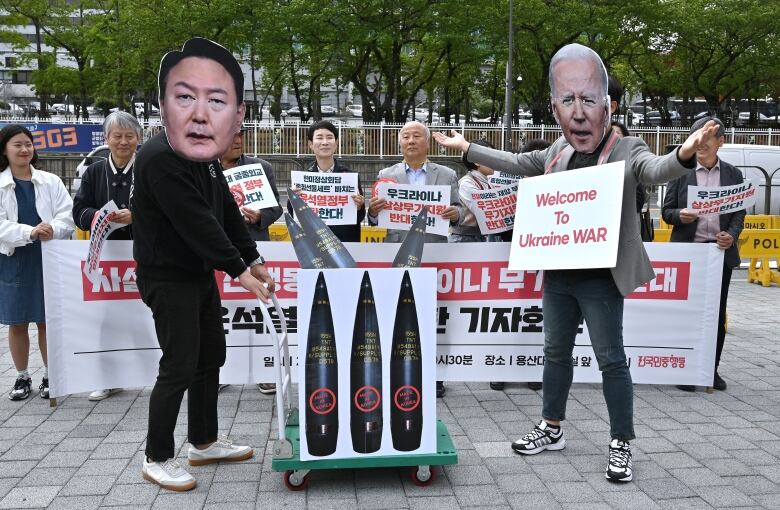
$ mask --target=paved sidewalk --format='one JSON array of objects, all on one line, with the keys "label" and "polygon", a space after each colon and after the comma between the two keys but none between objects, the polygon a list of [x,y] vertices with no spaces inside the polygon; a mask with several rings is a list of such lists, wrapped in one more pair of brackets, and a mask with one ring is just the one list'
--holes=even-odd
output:
[{"label": "paved sidewalk", "polygon": [[[542,395],[520,384],[510,384],[505,392],[490,391],[487,383],[449,384],[446,398],[439,401],[439,416],[445,420],[459,450],[459,465],[440,470],[434,485],[422,489],[410,483],[406,470],[335,471],[313,473],[307,492],[288,492],[279,473],[272,472],[268,440],[277,436],[271,398],[260,394],[255,387],[230,386],[219,397],[220,430],[257,447],[257,456],[247,463],[191,468],[199,484],[193,492],[181,494],[164,491],[142,480],[140,472],[150,389],[125,391],[97,404],[81,395],[60,399],[55,410],[37,396],[19,404],[5,397],[15,378],[7,343],[7,327],[0,327],[0,424],[0,508],[144,508],[184,510],[194,508],[234,509],[319,508],[419,508],[427,510],[476,507],[523,508],[776,508],[780,506],[780,344],[778,313],[780,288],[763,288],[745,283],[745,271],[737,271],[731,286],[729,331],[720,371],[730,386],[726,392],[687,394],[668,386],[636,386],[635,410],[637,439],[633,442],[635,483],[612,485],[604,479],[608,425],[606,409],[599,385],[574,385],[568,409],[567,446],[563,452],[547,452],[531,457],[519,457],[510,451],[509,442],[524,434],[539,416]],[[30,361],[34,388],[40,383],[40,357],[35,347]],[[177,444],[184,442],[184,416],[180,416]]]}]

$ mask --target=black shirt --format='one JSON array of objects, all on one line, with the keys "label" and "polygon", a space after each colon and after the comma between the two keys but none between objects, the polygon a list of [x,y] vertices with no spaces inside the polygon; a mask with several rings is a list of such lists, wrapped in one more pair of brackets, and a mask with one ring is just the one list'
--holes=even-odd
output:
[{"label": "black shirt", "polygon": [[246,269],[246,265],[259,256],[255,243],[250,237],[240,212],[230,192],[218,161],[201,163],[187,160],[176,154],[168,143],[165,132],[161,132],[145,143],[137,155],[134,174],[134,185],[130,200],[133,217],[134,253],[138,276],[164,280],[183,280],[210,275],[215,269],[224,271],[235,278]]}]

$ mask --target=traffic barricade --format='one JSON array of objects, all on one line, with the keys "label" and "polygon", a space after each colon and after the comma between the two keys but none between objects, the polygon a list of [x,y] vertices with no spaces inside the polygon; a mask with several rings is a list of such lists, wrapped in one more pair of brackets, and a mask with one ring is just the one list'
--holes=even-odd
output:
[{"label": "traffic barricade", "polygon": [[751,259],[747,278],[748,282],[761,283],[765,288],[774,283],[780,285],[780,273],[777,269],[773,270],[770,266],[770,261],[774,261],[777,267],[780,260],[780,228],[776,229],[744,229],[738,241],[739,250],[742,257]]}]

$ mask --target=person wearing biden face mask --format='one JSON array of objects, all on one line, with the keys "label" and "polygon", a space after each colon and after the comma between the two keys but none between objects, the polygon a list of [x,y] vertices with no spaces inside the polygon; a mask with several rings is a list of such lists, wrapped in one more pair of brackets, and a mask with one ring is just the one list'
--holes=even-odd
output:
[{"label": "person wearing biden face mask", "polygon": [[242,70],[231,53],[222,46],[200,37],[187,40],[181,50],[167,53],[161,60],[158,79],[161,115],[165,129],[143,145],[136,158],[131,204],[137,283],[143,301],[152,310],[158,342],[162,352],[157,379],[150,397],[148,433],[142,472],[144,478],[167,489],[181,491],[193,489],[197,482],[176,460],[174,429],[185,390],[188,394],[188,459],[190,466],[250,459],[254,454],[252,447],[235,445],[227,438],[218,438],[217,404],[220,366],[225,362],[226,348],[220,297],[214,271],[218,269],[237,279],[240,285],[266,303],[275,285],[247,229],[246,224],[230,192],[219,161],[239,131],[244,115]]},{"label": "person wearing biden face mask", "polygon": [[549,450],[562,450],[566,444],[561,423],[565,418],[566,403],[573,376],[572,353],[580,317],[585,318],[603,381],[603,390],[610,418],[610,436],[606,479],[625,482],[633,479],[630,441],[634,438],[632,382],[623,345],[622,328],[624,297],[655,276],[640,238],[635,192],[637,183],[661,184],[687,173],[694,167],[697,146],[715,137],[718,128],[712,122],[693,132],[677,151],[665,156],[654,156],[640,138],[612,135],[609,128],[610,108],[606,70],[599,56],[591,49],[577,43],[562,47],[553,57],[549,67],[552,111],[564,134],[545,150],[514,154],[470,144],[458,133],[452,130],[451,137],[439,132],[433,135],[440,144],[463,151],[469,161],[518,175],[533,176],[587,167],[614,161],[626,161],[617,265],[612,268],[545,271],[543,301],[545,331],[542,420],[528,433],[511,444],[516,453],[527,455]]}]

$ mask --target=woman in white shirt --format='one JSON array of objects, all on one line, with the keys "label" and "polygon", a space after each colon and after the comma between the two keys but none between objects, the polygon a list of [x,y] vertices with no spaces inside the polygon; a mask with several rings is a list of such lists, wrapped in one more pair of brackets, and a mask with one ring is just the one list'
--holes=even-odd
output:
[{"label": "woman in white shirt", "polygon": [[61,239],[70,238],[75,226],[71,217],[72,201],[60,177],[35,169],[33,165],[38,162],[31,132],[21,125],[11,124],[0,130],[0,175],[0,323],[9,325],[9,344],[11,355],[18,373],[14,387],[9,394],[10,400],[23,400],[30,396],[32,384],[28,369],[29,353],[29,323],[36,322],[38,329],[38,342],[44,365],[42,381],[39,387],[41,398],[48,398],[49,393],[43,284],[41,243],[56,238]]}]

